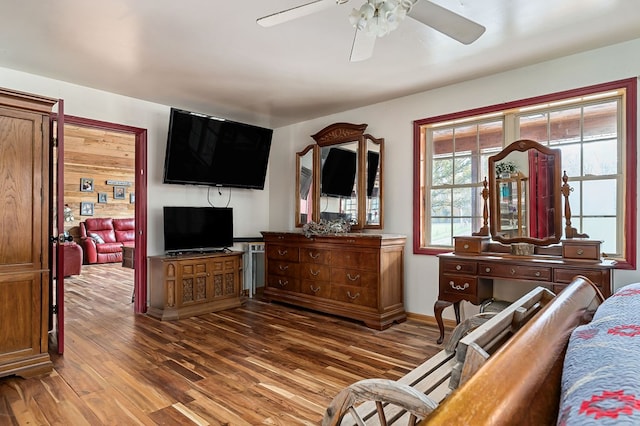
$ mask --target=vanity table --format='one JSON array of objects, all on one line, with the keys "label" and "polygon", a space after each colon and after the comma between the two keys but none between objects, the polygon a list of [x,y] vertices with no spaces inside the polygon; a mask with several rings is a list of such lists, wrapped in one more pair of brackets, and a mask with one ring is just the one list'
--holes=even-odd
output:
[{"label": "vanity table", "polygon": [[[571,225],[568,197],[569,191],[566,175],[560,178],[560,151],[548,148],[530,140],[521,140],[513,143],[497,154],[489,158],[490,177],[487,191],[485,179],[484,201],[490,205],[485,209],[484,226],[475,235],[454,237],[454,252],[439,255],[439,294],[434,306],[434,311],[440,334],[437,344],[442,343],[444,337],[443,310],[453,304],[457,324],[460,322],[460,302],[465,301],[478,305],[493,297],[493,283],[495,279],[508,281],[509,285],[516,286],[524,282],[535,282],[548,286],[557,294],[577,275],[585,276],[595,283],[606,298],[612,294],[612,271],[616,262],[602,258],[600,250],[601,241],[590,240],[586,234],[579,234]],[[519,166],[518,178],[510,179],[515,194],[504,193],[506,179],[495,172],[499,163],[507,160]],[[512,211],[505,211],[504,204],[507,195],[515,197],[518,214],[514,216]],[[562,195],[565,195],[565,239],[562,240]],[[532,252],[522,255],[522,246]],[[510,227],[503,226],[508,219]],[[487,222],[490,216],[490,227]]]}]

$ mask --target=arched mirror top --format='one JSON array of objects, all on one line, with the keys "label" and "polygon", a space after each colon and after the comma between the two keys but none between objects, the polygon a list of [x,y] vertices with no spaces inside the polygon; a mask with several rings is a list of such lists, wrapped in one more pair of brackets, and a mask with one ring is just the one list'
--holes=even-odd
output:
[{"label": "arched mirror top", "polygon": [[518,242],[523,242],[541,246],[558,243],[562,237],[562,208],[561,154],[559,149],[551,149],[532,140],[523,139],[514,142],[499,153],[489,158],[489,199],[490,230],[492,239],[507,244]]},{"label": "arched mirror top", "polygon": [[363,124],[339,123],[335,123],[326,127],[315,134],[312,137],[320,147],[333,145],[351,141],[357,141],[362,137],[368,125]]}]

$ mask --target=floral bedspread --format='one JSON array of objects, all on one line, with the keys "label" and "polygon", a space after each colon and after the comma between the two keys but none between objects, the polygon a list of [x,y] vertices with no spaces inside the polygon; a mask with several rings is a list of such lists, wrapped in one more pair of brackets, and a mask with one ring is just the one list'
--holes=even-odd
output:
[{"label": "floral bedspread", "polygon": [[560,406],[557,424],[562,426],[577,425],[640,425],[640,282],[620,288],[598,308],[591,323],[576,328],[571,335],[564,363],[562,381]]}]

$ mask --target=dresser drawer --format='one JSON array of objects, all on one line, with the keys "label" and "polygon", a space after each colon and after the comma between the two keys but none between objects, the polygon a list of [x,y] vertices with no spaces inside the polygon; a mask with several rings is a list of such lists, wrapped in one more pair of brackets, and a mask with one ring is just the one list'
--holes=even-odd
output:
[{"label": "dresser drawer", "polygon": [[443,260],[440,262],[440,266],[443,273],[454,273],[473,274],[477,274],[477,262],[473,261],[457,260]]},{"label": "dresser drawer", "polygon": [[268,275],[290,276],[296,278],[297,278],[299,274],[299,264],[294,262],[274,261],[269,261],[268,266]]},{"label": "dresser drawer", "polygon": [[333,300],[350,303],[361,306],[365,306],[374,308],[377,306],[376,291],[372,289],[352,286],[345,286],[331,285],[331,299]]},{"label": "dresser drawer", "polygon": [[609,284],[608,274],[606,271],[594,270],[587,270],[582,268],[578,269],[558,268],[554,268],[554,282],[563,283],[570,283],[576,275],[580,275],[586,277],[599,287],[608,286]]},{"label": "dresser drawer", "polygon": [[331,283],[334,284],[351,286],[377,288],[377,274],[373,272],[352,269],[340,268],[331,268]]},{"label": "dresser drawer", "polygon": [[300,291],[302,293],[314,296],[324,298],[330,298],[331,294],[331,287],[330,282],[326,281],[306,280],[301,280]]},{"label": "dresser drawer", "polygon": [[305,279],[320,281],[329,281],[331,276],[331,271],[329,266],[325,265],[316,264],[310,263],[302,263],[299,268],[300,272],[300,278],[304,280]]},{"label": "dresser drawer", "polygon": [[269,259],[282,260],[297,262],[299,261],[299,249],[296,247],[287,246],[283,245],[273,245],[269,244],[266,249],[266,254]]},{"label": "dresser drawer", "polygon": [[440,283],[440,292],[443,293],[453,295],[462,295],[475,296],[477,292],[477,277],[473,276],[443,274]]},{"label": "dresser drawer", "polygon": [[489,242],[489,237],[476,237],[471,236],[467,237],[454,237],[454,249],[455,253],[464,254],[479,254],[486,250]]},{"label": "dresser drawer", "polygon": [[266,286],[274,289],[287,291],[294,292],[300,292],[300,281],[296,278],[289,277],[283,276],[272,275],[268,275],[266,281]]},{"label": "dresser drawer", "polygon": [[551,281],[551,267],[513,265],[489,263],[479,263],[478,274],[482,276],[489,276],[497,278],[513,278],[525,280],[544,281]]},{"label": "dresser drawer", "polygon": [[353,268],[361,270],[371,270],[376,271],[378,267],[379,261],[378,252],[372,251],[348,251],[350,250],[343,251],[342,250],[333,252],[330,261],[331,266],[347,268]]},{"label": "dresser drawer", "polygon": [[578,242],[563,242],[562,251],[563,258],[573,259],[592,260],[600,260],[600,241],[596,241],[597,244],[588,244],[584,242],[580,242],[578,239]]},{"label": "dresser drawer", "polygon": [[300,248],[300,261],[302,262],[324,264],[329,264],[331,257],[331,251],[326,249],[304,248]]}]

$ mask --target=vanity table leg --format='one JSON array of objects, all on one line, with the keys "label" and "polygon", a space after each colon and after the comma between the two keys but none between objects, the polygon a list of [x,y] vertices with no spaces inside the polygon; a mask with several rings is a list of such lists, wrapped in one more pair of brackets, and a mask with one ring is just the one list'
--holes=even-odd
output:
[{"label": "vanity table leg", "polygon": [[[442,311],[453,303],[441,300],[437,300],[434,305],[434,311],[436,320],[440,331],[440,335],[437,341],[437,344],[442,344],[444,337],[444,325],[442,317]],[[456,317],[459,322],[459,303],[457,303],[458,308],[456,311]]]}]

